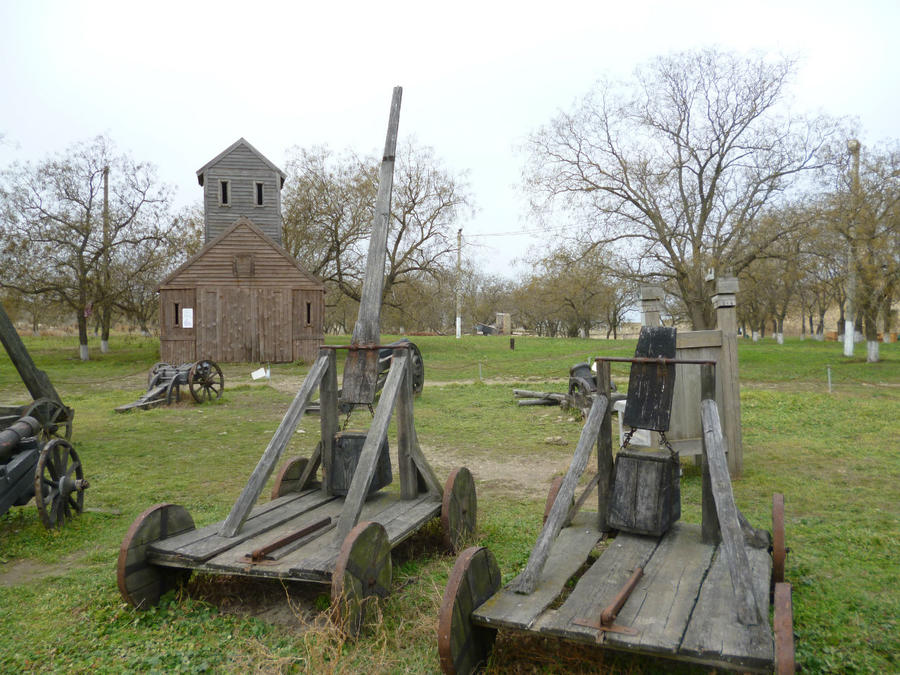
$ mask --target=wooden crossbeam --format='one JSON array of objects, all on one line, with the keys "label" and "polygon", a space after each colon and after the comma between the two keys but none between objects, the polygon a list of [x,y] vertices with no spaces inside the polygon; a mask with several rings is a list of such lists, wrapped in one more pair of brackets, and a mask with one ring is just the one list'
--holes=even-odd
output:
[{"label": "wooden crossbeam", "polygon": [[592,449],[598,441],[598,436],[609,401],[606,396],[598,395],[595,399],[589,412],[575,451],[574,456],[561,485],[536,544],[532,551],[524,571],[510,584],[510,588],[519,594],[531,594],[541,576],[553,543],[558,536],[568,516],[569,506],[572,502],[578,482],[588,463]]},{"label": "wooden crossbeam", "polygon": [[386,438],[391,418],[400,390],[400,386],[405,380],[406,371],[409,366],[409,358],[407,354],[400,354],[395,356],[375,412],[372,423],[367,433],[336,530],[335,541],[339,547],[351,530],[358,522],[362,507],[374,476],[380,449]]},{"label": "wooden crossbeam", "polygon": [[328,368],[329,360],[328,355],[321,355],[310,370],[294,399],[245,486],[220,530],[220,535],[224,537],[233,537],[240,529],[259,497],[264,486],[281,457],[304,413],[314,393]]},{"label": "wooden crossbeam", "polygon": [[752,592],[752,579],[749,561],[744,544],[744,536],[732,489],[716,400],[708,399],[701,400],[701,416],[708,467],[711,493],[714,499],[721,536],[720,550],[724,553],[732,581],[738,613],[738,619],[742,625],[755,625],[762,620],[763,615]]}]

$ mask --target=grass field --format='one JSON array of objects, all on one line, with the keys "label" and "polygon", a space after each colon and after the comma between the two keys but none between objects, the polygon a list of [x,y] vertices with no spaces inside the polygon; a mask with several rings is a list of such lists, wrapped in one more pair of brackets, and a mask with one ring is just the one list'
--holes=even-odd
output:
[{"label": "grass field", "polygon": [[[148,368],[158,359],[158,341],[119,335],[106,356],[92,344],[92,361],[80,362],[72,339],[25,338],[33,357],[76,413],[73,439],[91,483],[82,517],[60,531],[44,531],[33,503],[0,516],[0,672],[213,672],[432,673],[438,671],[435,631],[441,595],[454,559],[441,548],[438,526],[430,525],[395,551],[392,594],[381,607],[381,620],[356,643],[344,642],[328,624],[328,588],[254,583],[195,575],[184,592],[170,595],[150,611],[136,612],[122,602],[114,581],[118,548],[132,520],[148,506],[164,501],[185,505],[198,527],[224,519],[280,420],[307,369],[294,363],[272,366],[272,381],[253,382],[248,374],[259,364],[225,364],[226,388],[222,400],[202,406],[189,403],[120,415],[112,410],[144,393]],[[754,525],[770,527],[772,492],[785,493],[789,552],[786,575],[793,584],[798,659],[805,673],[900,673],[900,557],[900,420],[900,345],[882,345],[882,363],[842,357],[839,342],[741,343],[740,348],[745,473],[734,485],[736,501]],[[569,367],[592,356],[633,354],[634,341],[517,338],[514,351],[506,338],[453,338],[415,337],[425,360],[426,384],[415,409],[417,432],[426,454],[442,480],[453,467],[467,464],[476,476],[479,501],[479,542],[494,551],[506,582],[522,569],[539,530],[550,478],[565,471],[580,430],[580,421],[556,408],[516,408],[511,387],[562,391]],[[672,672],[672,664],[612,656],[555,643],[501,635],[489,673]],[[0,354],[0,403],[26,403],[30,398],[4,354]],[[699,523],[700,476],[686,465],[682,489],[683,519]],[[318,418],[304,419],[289,454],[309,454],[317,439]],[[627,371],[620,367],[613,377],[624,381]]]}]

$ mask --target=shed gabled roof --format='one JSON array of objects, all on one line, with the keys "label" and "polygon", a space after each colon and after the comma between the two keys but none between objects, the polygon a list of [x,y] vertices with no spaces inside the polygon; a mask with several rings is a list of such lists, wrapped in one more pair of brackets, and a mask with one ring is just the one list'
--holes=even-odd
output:
[{"label": "shed gabled roof", "polygon": [[203,246],[197,253],[180,266],[159,283],[156,288],[157,292],[164,287],[171,284],[178,277],[239,228],[246,228],[250,230],[295,268],[305,278],[315,285],[321,287],[324,291],[324,284],[319,278],[309,272],[289,253],[274,241],[249,219],[245,217],[240,217],[229,227],[216,237]]},{"label": "shed gabled roof", "polygon": [[230,146],[224,150],[196,171],[198,180],[200,186],[204,186],[204,176],[207,169],[237,148],[243,145],[248,149],[270,168],[281,176],[280,188],[283,188],[287,174],[269,160],[245,139],[241,137]]}]

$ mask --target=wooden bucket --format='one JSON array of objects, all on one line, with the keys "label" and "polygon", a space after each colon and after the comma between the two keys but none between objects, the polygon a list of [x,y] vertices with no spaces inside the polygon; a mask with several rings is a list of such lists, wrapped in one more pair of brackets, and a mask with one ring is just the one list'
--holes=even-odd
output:
[{"label": "wooden bucket", "polygon": [[680,467],[678,459],[665,452],[621,450],[616,457],[614,473],[614,483],[608,515],[608,523],[613,528],[632,533],[658,536],[666,532],[673,523],[680,519]]},{"label": "wooden bucket", "polygon": [[[335,434],[334,450],[330,475],[327,478],[330,493],[335,495],[344,496],[348,493],[367,434],[360,431],[345,431]],[[375,471],[370,488],[367,494],[371,494],[390,484],[392,480],[392,472],[389,455],[389,445],[386,437],[380,449]]]}]

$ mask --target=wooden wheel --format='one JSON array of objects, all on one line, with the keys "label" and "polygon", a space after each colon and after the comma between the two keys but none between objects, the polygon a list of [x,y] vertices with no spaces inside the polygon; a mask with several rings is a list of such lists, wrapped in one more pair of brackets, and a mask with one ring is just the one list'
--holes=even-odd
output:
[{"label": "wooden wheel", "polygon": [[168,369],[172,369],[171,365],[165,362],[158,362],[152,366],[148,373],[148,390],[154,387],[158,382],[161,371]]},{"label": "wooden wheel", "polygon": [[465,467],[459,467],[450,474],[445,484],[442,503],[441,516],[445,545],[454,553],[460,551],[467,538],[473,534],[476,528],[477,518],[477,501],[474,480],[469,470]]},{"label": "wooden wheel", "polygon": [[275,499],[284,495],[302,490],[304,486],[298,484],[303,472],[307,465],[309,460],[304,457],[295,457],[285,463],[276,478],[272,488],[271,499]]},{"label": "wooden wheel", "polygon": [[486,547],[469,547],[459,556],[451,572],[443,597],[439,614],[438,635],[438,648],[442,671],[448,675],[469,675],[485,665],[493,646],[496,630],[474,625],[471,620],[471,613],[498,591],[501,581],[500,570],[493,555]]},{"label": "wooden wheel", "polygon": [[362,630],[370,607],[377,597],[385,598],[389,594],[392,577],[391,550],[387,534],[383,526],[373,522],[361,522],[351,530],[342,544],[332,579],[331,597],[337,623],[346,634],[352,637],[358,636]]},{"label": "wooden wheel", "polygon": [[224,376],[219,366],[211,360],[202,360],[193,364],[189,372],[188,381],[191,394],[195,401],[199,403],[220,398],[224,387]]},{"label": "wooden wheel", "polygon": [[790,583],[776,583],[774,594],[775,602],[773,623],[775,644],[775,671],[777,675],[792,675],[795,671],[795,652],[793,628],[792,593],[792,587]]},{"label": "wooden wheel", "polygon": [[65,522],[83,511],[84,490],[89,486],[83,475],[83,469],[77,454],[70,443],[63,439],[58,438],[48,442],[40,453],[34,476],[35,499],[41,521],[48,529],[61,526]]},{"label": "wooden wheel", "polygon": [[784,519],[784,498],[783,494],[777,493],[773,495],[773,532],[772,553],[773,557],[772,578],[772,585],[784,582],[784,578],[786,555]]},{"label": "wooden wheel", "polygon": [[417,395],[423,391],[425,374],[424,371],[424,362],[420,350],[414,343],[410,343],[409,351],[410,353],[410,363],[412,370],[412,385],[413,393]]},{"label": "wooden wheel", "polygon": [[557,476],[552,482],[547,496],[543,518],[543,522],[545,524],[551,509],[555,501],[563,482],[563,476]]},{"label": "wooden wheel", "polygon": [[591,387],[591,382],[582,377],[570,377],[569,384],[569,397],[573,407],[578,408],[585,417],[592,406],[595,389]]},{"label": "wooden wheel", "polygon": [[48,398],[38,398],[34,402],[24,409],[23,416],[30,416],[38,420],[41,426],[39,438],[44,441],[49,441],[55,438],[71,439],[72,431],[72,411],[58,402]]},{"label": "wooden wheel", "polygon": [[184,507],[172,504],[159,504],[149,508],[134,521],[121,544],[117,565],[117,582],[122,597],[130,604],[139,609],[146,609],[158,603],[160,597],[170,590],[187,581],[191,573],[189,569],[168,568],[151,564],[147,559],[147,547],[153,543],[194,529],[193,519]]}]

